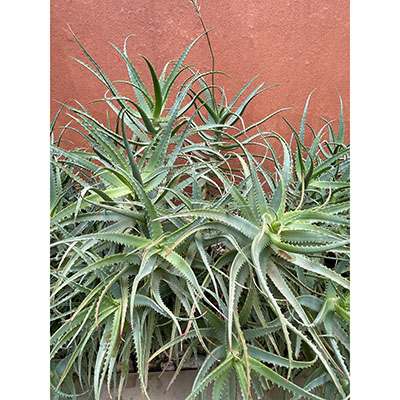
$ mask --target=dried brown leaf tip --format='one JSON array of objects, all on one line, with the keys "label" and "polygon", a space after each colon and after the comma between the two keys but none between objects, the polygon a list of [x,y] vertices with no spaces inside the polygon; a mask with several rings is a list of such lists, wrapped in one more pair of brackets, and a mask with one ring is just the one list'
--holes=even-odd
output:
[{"label": "dried brown leaf tip", "polygon": [[292,257],[287,253],[281,250],[278,250],[278,254],[282,257],[288,261],[292,261]]}]

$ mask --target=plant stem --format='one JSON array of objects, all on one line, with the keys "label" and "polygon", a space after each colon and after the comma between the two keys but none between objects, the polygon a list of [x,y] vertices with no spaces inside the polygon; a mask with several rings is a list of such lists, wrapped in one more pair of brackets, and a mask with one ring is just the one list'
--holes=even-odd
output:
[{"label": "plant stem", "polygon": [[208,33],[200,11],[200,7],[197,3],[197,0],[189,0],[200,20],[203,29],[206,35],[207,40],[210,51],[212,62],[212,72],[213,72],[211,76],[212,82],[212,105],[215,112],[216,109],[215,89],[214,91],[215,84],[214,79],[215,66],[215,62],[214,53],[212,49],[211,42],[209,37],[209,33]]}]

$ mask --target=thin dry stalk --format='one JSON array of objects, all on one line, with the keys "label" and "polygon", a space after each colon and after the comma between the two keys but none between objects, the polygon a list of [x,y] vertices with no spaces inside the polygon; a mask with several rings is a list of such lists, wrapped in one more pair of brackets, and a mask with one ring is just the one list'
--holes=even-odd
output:
[{"label": "thin dry stalk", "polygon": [[[189,2],[193,7],[200,20],[203,29],[206,35],[207,40],[210,51],[212,62],[212,72],[216,71],[215,70],[215,59],[214,54],[209,36],[209,34],[206,28],[204,21],[200,12],[200,7],[197,2],[197,0],[189,0]],[[214,111],[216,108],[215,90],[214,74],[214,72],[211,76],[212,82],[212,104]]]}]

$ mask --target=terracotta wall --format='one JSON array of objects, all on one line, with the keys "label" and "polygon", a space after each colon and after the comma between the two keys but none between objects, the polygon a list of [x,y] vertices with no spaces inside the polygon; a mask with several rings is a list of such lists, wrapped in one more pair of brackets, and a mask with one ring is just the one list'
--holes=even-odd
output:
[{"label": "terracotta wall", "polygon": [[[307,96],[314,88],[307,121],[317,129],[323,125],[318,117],[323,116],[329,120],[338,119],[340,107],[337,91],[342,95],[345,111],[345,121],[348,139],[349,128],[349,0],[221,0],[198,0],[207,28],[217,28],[210,34],[216,58],[216,69],[226,71],[232,78],[217,78],[217,83],[224,86],[230,99],[252,77],[260,73],[259,81],[268,85],[278,83],[282,84],[260,95],[247,112],[247,121],[251,123],[279,108],[292,106],[297,109],[284,112],[287,119],[298,126]],[[104,119],[104,108],[88,101],[103,97],[104,88],[91,73],[72,60],[70,56],[85,60],[84,56],[68,29],[67,23],[111,79],[128,79],[123,60],[111,46],[109,41],[122,48],[125,36],[136,34],[128,43],[128,52],[139,71],[146,71],[143,60],[137,54],[144,54],[153,62],[158,74],[166,62],[179,56],[186,46],[202,32],[199,20],[188,0],[51,0],[51,116],[54,116],[59,106],[53,99],[71,104],[74,99],[82,103],[99,118]],[[203,71],[210,70],[210,55],[206,40],[202,40],[193,49],[187,61]],[[287,136],[290,132],[280,116],[263,126],[275,130]],[[81,143],[76,135],[69,135],[76,145]],[[64,124],[68,119],[64,115],[59,122]]]}]

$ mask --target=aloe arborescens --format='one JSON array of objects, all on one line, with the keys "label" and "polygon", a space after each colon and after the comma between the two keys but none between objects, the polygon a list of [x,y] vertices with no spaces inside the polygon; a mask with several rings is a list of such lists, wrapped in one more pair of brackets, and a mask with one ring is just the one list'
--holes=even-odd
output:
[{"label": "aloe arborescens", "polygon": [[[115,48],[127,65],[129,80],[122,83],[132,86],[134,99],[122,96],[78,40],[91,65],[80,62],[105,84],[110,94],[104,98],[116,115],[115,127],[99,122],[83,107],[66,106],[73,123],[65,127],[84,136],[92,150],[64,150],[53,137],[51,148],[51,326],[52,390],[54,398],[75,397],[84,391],[92,399],[98,400],[104,383],[112,397],[120,399],[133,358],[143,394],[147,399],[147,375],[163,361],[175,364],[176,376],[188,360],[202,358],[189,400],[203,395],[205,389],[212,383],[212,399],[261,397],[272,383],[292,393],[294,399],[345,399],[349,392],[349,146],[345,145],[342,110],[337,135],[329,121],[316,133],[306,122],[307,102],[298,132],[287,120],[293,139],[288,143],[276,133],[262,132],[259,126],[277,112],[246,128],[243,112],[254,97],[263,91],[260,84],[237,106],[239,99],[253,82],[249,82],[228,105],[222,88],[207,84],[207,78],[216,72],[201,73],[183,63],[195,40],[175,63],[168,63],[159,77],[148,59],[144,58],[151,77],[152,91],[146,87],[124,49]],[[303,144],[307,126],[314,137],[311,147]],[[307,379],[302,387],[292,381],[300,373]],[[271,171],[264,167],[264,160],[273,161],[275,168]],[[249,152],[248,144],[259,147],[259,152]],[[169,97],[180,81],[175,100]],[[231,159],[240,165],[240,169],[232,167]],[[192,140],[194,134],[203,140]],[[72,380],[75,372],[79,382]]]}]

